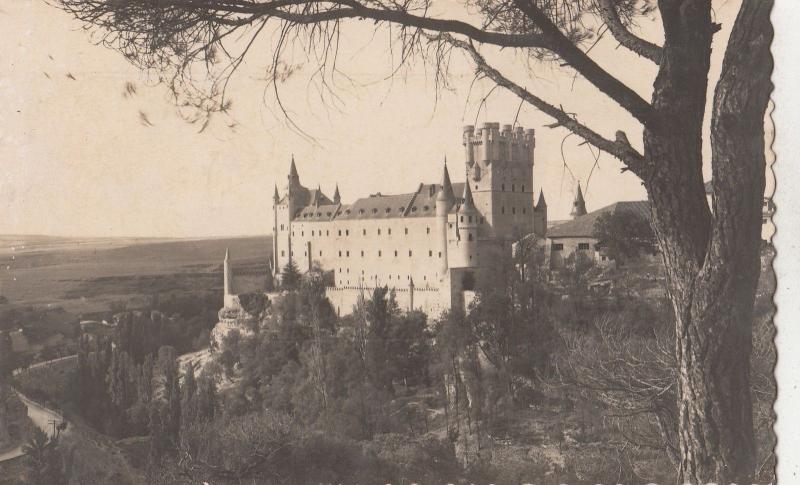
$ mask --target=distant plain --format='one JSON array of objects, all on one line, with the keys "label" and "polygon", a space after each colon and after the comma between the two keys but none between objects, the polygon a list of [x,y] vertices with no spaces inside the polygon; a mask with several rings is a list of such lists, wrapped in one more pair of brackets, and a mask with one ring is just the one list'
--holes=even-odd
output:
[{"label": "distant plain", "polygon": [[78,238],[26,235],[0,235],[0,315],[13,308],[33,307],[39,309],[54,309],[60,307],[66,312],[76,316],[108,311],[112,302],[127,302],[129,307],[138,300],[163,292],[219,291],[221,300],[222,278],[222,263],[227,247],[230,251],[234,269],[244,272],[265,273],[272,243],[269,236],[255,236],[228,238],[176,239],[141,238]]}]

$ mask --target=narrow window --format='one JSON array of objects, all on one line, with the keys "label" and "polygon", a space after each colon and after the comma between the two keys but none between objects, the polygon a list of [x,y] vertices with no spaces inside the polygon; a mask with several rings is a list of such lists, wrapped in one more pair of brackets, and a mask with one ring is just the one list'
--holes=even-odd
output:
[{"label": "narrow window", "polygon": [[366,229],[363,229],[362,235],[366,236]]},{"label": "narrow window", "polygon": [[501,191],[505,191],[505,185],[503,184],[501,184]]},{"label": "narrow window", "polygon": [[380,235],[381,235],[381,230],[379,227],[377,230],[377,234]]},{"label": "narrow window", "polygon": [[382,256],[382,252],[380,249],[378,252],[378,256],[380,257]]},{"label": "narrow window", "polygon": [[512,214],[516,214],[516,208],[514,207],[512,207]]},{"label": "narrow window", "polygon": [[394,252],[394,256],[396,257],[398,256],[398,252],[396,249]]},{"label": "narrow window", "polygon": [[350,229],[346,230],[346,234],[344,235],[349,236],[349,230]]},{"label": "narrow window", "polygon": [[409,257],[412,257],[412,252],[410,249],[408,252]]},{"label": "narrow window", "polygon": [[320,257],[322,257],[322,251],[320,251],[319,254]]},{"label": "narrow window", "polygon": [[468,233],[468,241],[473,241],[473,235],[470,231],[470,233]]},{"label": "narrow window", "polygon": [[408,235],[408,228],[405,228],[404,230],[404,234],[407,235]]},{"label": "narrow window", "polygon": [[326,230],[326,236],[329,236],[329,230]]},{"label": "narrow window", "polygon": [[440,258],[442,257],[442,253],[440,250],[438,253],[438,257]]},{"label": "narrow window", "polygon": [[387,234],[390,235],[391,235],[391,228],[388,228],[387,230]]},{"label": "narrow window", "polygon": [[464,222],[464,217],[462,216],[460,216],[460,222],[464,223],[462,222]]},{"label": "narrow window", "polygon": [[501,208],[501,214],[505,214],[505,209],[503,205]]},{"label": "narrow window", "polygon": [[349,251],[346,251],[346,257],[350,257],[350,255]]},{"label": "narrow window", "polygon": [[521,191],[524,192],[525,192],[525,185],[522,185],[521,187]]},{"label": "narrow window", "polygon": [[433,251],[431,250],[429,250],[429,257],[432,257],[433,255]]},{"label": "narrow window", "polygon": [[427,227],[426,229],[426,233],[429,234],[430,234],[431,230],[430,232],[430,227]]},{"label": "narrow window", "polygon": [[364,252],[362,249],[361,253],[361,257],[364,257]]},{"label": "narrow window", "polygon": [[338,253],[339,257],[342,257],[342,252],[341,249]]},{"label": "narrow window", "polygon": [[512,192],[516,191],[515,190],[515,184],[512,184]]},{"label": "narrow window", "polygon": [[282,257],[285,256],[285,251],[283,250],[282,249],[281,254]]},{"label": "narrow window", "polygon": [[342,235],[342,231],[340,230],[338,230],[338,236],[341,236]]}]

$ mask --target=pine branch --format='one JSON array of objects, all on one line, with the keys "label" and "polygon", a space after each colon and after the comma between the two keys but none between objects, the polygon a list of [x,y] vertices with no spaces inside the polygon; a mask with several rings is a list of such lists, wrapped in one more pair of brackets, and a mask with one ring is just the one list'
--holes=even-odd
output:
[{"label": "pine branch", "polygon": [[661,64],[662,48],[657,45],[639,37],[630,32],[623,23],[615,6],[613,0],[598,0],[598,14],[608,27],[615,39],[623,46],[635,53],[650,60],[657,65]]}]

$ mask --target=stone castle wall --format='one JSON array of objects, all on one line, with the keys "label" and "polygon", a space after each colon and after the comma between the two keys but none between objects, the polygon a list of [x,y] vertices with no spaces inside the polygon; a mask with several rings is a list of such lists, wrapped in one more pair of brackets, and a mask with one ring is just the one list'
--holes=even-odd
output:
[{"label": "stone castle wall", "polygon": [[[436,318],[445,310],[450,309],[450,296],[449,291],[442,291],[437,288],[416,288],[412,291],[408,288],[393,288],[398,306],[405,311],[411,310],[413,297],[413,309],[426,313],[430,319]],[[375,287],[366,287],[348,286],[346,287],[326,287],[326,295],[339,315],[347,315],[352,313],[361,296],[370,299]]]}]

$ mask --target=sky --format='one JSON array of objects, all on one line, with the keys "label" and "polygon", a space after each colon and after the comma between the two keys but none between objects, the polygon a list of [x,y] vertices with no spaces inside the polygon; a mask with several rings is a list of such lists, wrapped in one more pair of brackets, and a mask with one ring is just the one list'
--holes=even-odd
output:
[{"label": "sky", "polygon": [[[297,71],[278,87],[285,107],[309,140],[290,125],[263,79],[275,41],[275,32],[263,31],[227,89],[233,104],[229,115],[213,115],[206,129],[186,121],[155,73],[143,73],[126,61],[120,53],[97,44],[98,38],[65,13],[39,0],[0,0],[0,169],[0,234],[41,234],[71,236],[197,237],[267,234],[271,229],[273,186],[284,186],[291,157],[295,158],[302,184],[331,193],[338,182],[344,203],[375,192],[398,193],[414,191],[420,182],[439,182],[445,156],[454,181],[463,178],[462,125],[493,121],[510,124],[519,110],[518,123],[537,132],[534,190],[544,189],[551,219],[567,218],[577,182],[583,186],[589,211],[620,200],[643,200],[647,195],[635,175],[620,173],[621,163],[604,153],[597,163],[589,147],[563,130],[547,128],[550,119],[501,90],[495,90],[484,104],[479,101],[492,90],[490,83],[474,83],[471,67],[460,55],[453,59],[449,89],[436,90],[432,70],[420,61],[390,77],[396,61],[384,30],[373,36],[372,28],[355,22],[345,25],[339,66],[353,82],[337,77],[333,97],[322,103],[312,75],[316,64],[295,50],[287,60]],[[534,65],[529,72],[524,60],[505,52],[494,57],[502,70],[532,91],[578,115],[580,120],[610,138],[622,128],[634,146],[641,148],[641,130],[633,119],[582,79],[554,65]],[[648,100],[656,67],[604,37],[590,55]],[[715,1],[715,19],[724,26],[715,41],[712,80],[715,76],[738,5],[737,1]],[[662,38],[657,20],[641,20],[638,33],[657,43]],[[446,15],[458,17],[464,9],[457,2],[439,1],[435,6]],[[136,86],[135,94],[126,93],[126,82]],[[241,47],[246,38],[231,47]]]}]

